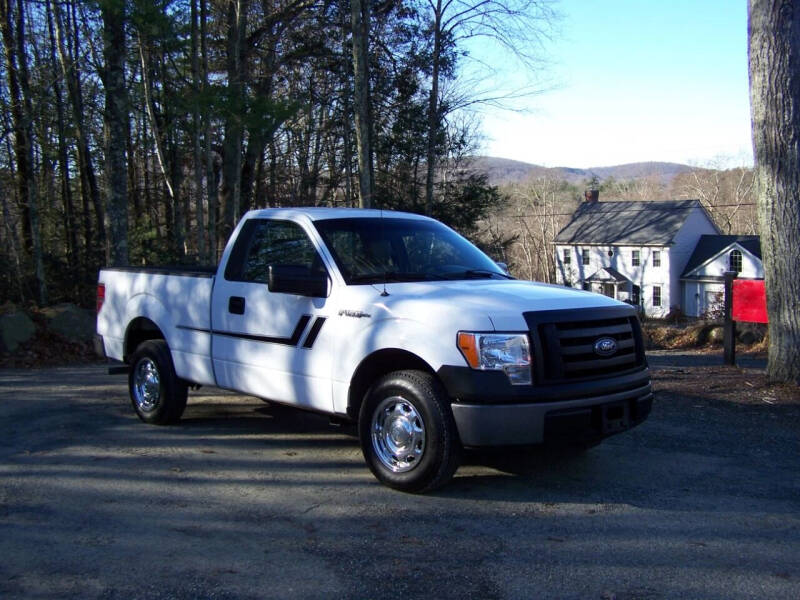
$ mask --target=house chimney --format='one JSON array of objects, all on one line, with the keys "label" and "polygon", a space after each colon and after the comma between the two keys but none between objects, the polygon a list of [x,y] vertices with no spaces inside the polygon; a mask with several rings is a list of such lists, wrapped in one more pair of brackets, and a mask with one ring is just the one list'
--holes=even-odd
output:
[{"label": "house chimney", "polygon": [[599,202],[599,189],[586,189],[585,192],[585,202]]}]

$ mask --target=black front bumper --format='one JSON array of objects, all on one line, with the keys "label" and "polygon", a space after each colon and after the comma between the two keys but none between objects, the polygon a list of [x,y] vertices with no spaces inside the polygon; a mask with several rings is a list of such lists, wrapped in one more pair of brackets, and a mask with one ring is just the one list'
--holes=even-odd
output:
[{"label": "black front bumper", "polygon": [[466,367],[443,367],[438,374],[452,400],[452,410],[462,443],[466,446],[489,446],[535,444],[554,442],[570,442],[595,441],[626,430],[644,421],[651,411],[653,397],[649,374],[646,368],[635,372],[604,379],[542,386],[512,386],[503,372],[476,371]]}]

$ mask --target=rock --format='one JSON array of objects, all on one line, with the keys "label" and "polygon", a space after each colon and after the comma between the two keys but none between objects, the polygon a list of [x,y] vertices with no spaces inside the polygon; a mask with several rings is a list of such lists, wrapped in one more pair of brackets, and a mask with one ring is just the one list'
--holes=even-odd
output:
[{"label": "rock", "polygon": [[28,315],[23,312],[16,312],[8,313],[0,316],[0,351],[7,352],[15,352],[21,343],[26,342],[32,338],[35,332],[35,325]]},{"label": "rock", "polygon": [[66,303],[46,308],[41,311],[47,320],[47,328],[69,342],[88,342],[92,340],[95,329],[95,317],[93,312],[70,303]]},{"label": "rock", "polygon": [[18,312],[18,309],[16,305],[8,301],[0,305],[0,315],[4,315],[12,313]]},{"label": "rock", "polygon": [[723,343],[724,337],[724,328],[721,326],[715,326],[709,331],[708,340],[713,344],[719,344]]},{"label": "rock", "polygon": [[743,331],[737,336],[740,343],[747,345],[751,345],[758,341],[756,334],[752,331]]},{"label": "rock", "polygon": [[737,324],[737,339],[741,344],[750,345],[763,341],[767,330],[766,325],[762,324],[748,323]]},{"label": "rock", "polygon": [[694,327],[689,330],[690,331],[689,335],[692,342],[692,347],[699,347],[705,345],[708,341],[711,328],[706,325],[700,325]]}]

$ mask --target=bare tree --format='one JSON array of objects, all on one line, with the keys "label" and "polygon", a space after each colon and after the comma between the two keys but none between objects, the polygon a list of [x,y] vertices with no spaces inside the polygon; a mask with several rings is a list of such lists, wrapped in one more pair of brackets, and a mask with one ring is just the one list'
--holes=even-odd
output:
[{"label": "bare tree", "polygon": [[368,53],[368,43],[370,27],[370,0],[351,0],[351,20],[354,79],[354,97],[355,129],[359,171],[359,207],[368,208],[372,206],[374,190],[374,177],[372,135],[372,125]]},{"label": "bare tree", "polygon": [[[53,90],[55,99],[57,123],[56,124],[58,140],[58,158],[60,174],[60,189],[64,210],[64,223],[66,243],[66,256],[73,283],[78,284],[76,268],[78,261],[78,248],[73,197],[70,181],[70,165],[67,142],[66,121],[66,111],[63,96],[61,78],[56,76],[53,83]],[[55,75],[59,73],[53,14],[50,0],[46,0],[46,7],[47,24],[50,53],[51,72]]]},{"label": "bare tree", "polygon": [[[84,265],[89,266],[98,247],[105,248],[106,237],[102,203],[90,147],[82,80],[78,52],[81,45],[75,4],[69,1],[64,4],[65,14],[59,2],[53,2],[53,19],[62,75],[65,81],[72,110],[72,124],[77,147],[77,161],[80,178],[83,209],[84,250],[85,254]],[[97,239],[95,241],[91,219],[94,208],[95,227]]]},{"label": "bare tree", "polygon": [[197,252],[201,261],[207,261],[205,219],[205,198],[203,182],[203,162],[201,137],[202,127],[200,104],[199,100],[201,91],[200,78],[200,65],[199,42],[200,36],[198,0],[190,0],[190,43],[191,47],[190,56],[192,88],[192,158],[194,177]]},{"label": "bare tree", "polygon": [[220,202],[222,206],[223,215],[222,230],[218,232],[217,245],[221,247],[233,229],[239,216],[237,212],[240,202],[241,184],[242,148],[244,132],[243,122],[245,107],[246,61],[245,52],[249,0],[227,0],[227,11],[226,66],[228,81],[228,92],[223,149],[222,182],[220,190]]},{"label": "bare tree", "polygon": [[568,220],[568,216],[575,208],[575,190],[562,181],[551,177],[543,176],[503,189],[509,200],[509,206],[504,216],[507,230],[515,233],[515,240],[511,245],[511,255],[514,260],[515,267],[522,270],[528,279],[552,283],[556,281],[556,263],[552,247],[552,243],[556,235]]},{"label": "bare tree", "polygon": [[12,0],[0,0],[0,25],[6,57],[7,78],[11,98],[17,168],[17,183],[19,198],[25,217],[25,229],[24,236],[33,261],[38,290],[38,299],[41,304],[47,304],[47,290],[44,271],[39,223],[39,213],[33,149],[33,111],[25,45],[25,15],[22,0],[17,0],[15,8]]},{"label": "bare tree", "polygon": [[601,191],[604,197],[616,200],[643,201],[655,201],[665,199],[666,191],[666,187],[661,179],[658,176],[653,175],[642,177],[631,179],[620,180],[609,178],[602,182]]},{"label": "bare tree", "polygon": [[425,200],[426,214],[431,214],[433,206],[437,147],[440,143],[440,128],[446,113],[474,102],[497,102],[498,96],[476,97],[474,89],[467,100],[463,97],[445,107],[441,100],[441,82],[443,75],[453,76],[453,54],[459,46],[469,39],[482,38],[495,42],[518,58],[525,67],[533,68],[537,66],[542,39],[555,14],[547,0],[428,0],[432,33],[431,67],[431,84],[428,109],[426,196]]},{"label": "bare tree", "polygon": [[755,214],[753,207],[754,170],[744,166],[726,168],[725,159],[721,157],[701,167],[695,167],[690,172],[677,176],[673,183],[673,187],[678,197],[699,200],[709,213],[719,228],[726,234],[757,234]]},{"label": "bare tree", "polygon": [[104,0],[100,5],[103,21],[103,52],[105,61],[104,80],[106,95],[104,118],[104,141],[106,158],[107,202],[107,226],[109,234],[109,255],[106,259],[113,265],[120,266],[128,264],[128,180],[126,150],[128,131],[128,111],[124,72],[125,50],[126,46],[125,33],[125,4],[123,0]]},{"label": "bare tree", "polygon": [[749,0],[749,66],[753,140],[755,159],[757,207],[761,233],[762,251],[767,291],[767,305],[770,322],[767,374],[772,380],[800,382],[800,271],[800,129],[800,5],[798,1]]}]

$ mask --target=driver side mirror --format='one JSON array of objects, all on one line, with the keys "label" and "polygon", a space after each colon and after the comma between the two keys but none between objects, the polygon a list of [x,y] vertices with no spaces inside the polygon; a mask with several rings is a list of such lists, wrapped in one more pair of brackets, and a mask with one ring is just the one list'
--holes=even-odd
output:
[{"label": "driver side mirror", "polygon": [[496,262],[496,264],[506,275],[510,275],[508,265],[504,262]]},{"label": "driver side mirror", "polygon": [[327,297],[329,293],[329,280],[326,272],[311,272],[307,267],[291,265],[269,265],[268,272],[268,288],[271,293],[285,293],[311,297]]}]

